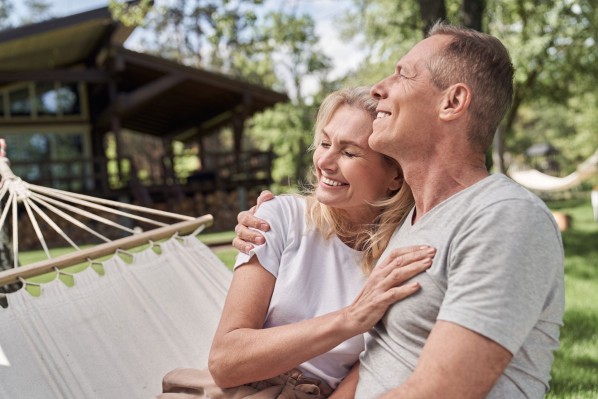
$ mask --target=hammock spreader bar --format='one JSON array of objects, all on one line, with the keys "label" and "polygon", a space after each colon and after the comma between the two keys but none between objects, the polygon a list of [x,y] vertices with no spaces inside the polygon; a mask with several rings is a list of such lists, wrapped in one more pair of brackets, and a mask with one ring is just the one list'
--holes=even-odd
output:
[{"label": "hammock spreader bar", "polygon": [[56,258],[50,259],[0,272],[0,286],[14,283],[20,280],[32,277],[82,263],[89,259],[95,259],[115,253],[117,249],[124,250],[134,248],[152,241],[158,241],[172,236],[176,234],[183,235],[196,232],[201,228],[210,226],[213,222],[213,216],[208,214],[197,218],[177,223],[116,240],[90,248],[76,251]]}]

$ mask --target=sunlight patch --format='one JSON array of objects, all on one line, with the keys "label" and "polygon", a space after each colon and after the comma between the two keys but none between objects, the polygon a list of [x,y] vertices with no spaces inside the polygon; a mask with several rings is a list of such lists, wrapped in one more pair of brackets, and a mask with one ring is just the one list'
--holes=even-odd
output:
[{"label": "sunlight patch", "polygon": [[5,366],[10,367],[10,363],[3,350],[2,349],[1,345],[0,347],[0,366]]}]

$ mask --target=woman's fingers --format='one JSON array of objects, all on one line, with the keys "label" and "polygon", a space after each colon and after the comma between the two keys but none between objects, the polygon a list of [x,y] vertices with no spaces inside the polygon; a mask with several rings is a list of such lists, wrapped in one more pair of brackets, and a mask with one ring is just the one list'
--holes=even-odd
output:
[{"label": "woman's fingers", "polygon": [[411,278],[429,268],[432,264],[435,251],[432,247],[419,246],[419,247],[400,248],[391,252],[387,259],[383,260],[380,265],[373,270],[360,294],[346,312],[347,317],[354,322],[359,332],[366,331],[374,325],[383,315],[391,304],[410,296],[421,288],[417,282],[408,282]]},{"label": "woman's fingers", "polygon": [[394,266],[399,265],[405,265],[423,258],[435,255],[435,248],[428,246],[413,246],[409,247],[405,247],[393,249],[386,258],[383,259],[380,264],[377,268],[384,268],[392,264]]},{"label": "woman's fingers", "polygon": [[395,286],[401,284],[410,279],[416,275],[422,272],[431,266],[433,261],[431,257],[424,257],[424,258],[415,260],[405,264],[399,264],[394,268],[386,275],[385,280],[386,284],[384,288],[390,289],[390,287]]}]

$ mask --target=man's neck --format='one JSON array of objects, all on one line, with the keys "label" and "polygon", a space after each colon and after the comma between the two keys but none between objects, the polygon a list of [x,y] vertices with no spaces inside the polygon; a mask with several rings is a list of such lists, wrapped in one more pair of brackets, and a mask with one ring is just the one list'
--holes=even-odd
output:
[{"label": "man's neck", "polygon": [[404,167],[405,180],[411,188],[415,201],[415,212],[413,222],[414,223],[437,205],[461,191],[483,179],[489,175],[488,171],[483,163],[476,162],[476,163],[436,164],[425,165],[423,164]]}]

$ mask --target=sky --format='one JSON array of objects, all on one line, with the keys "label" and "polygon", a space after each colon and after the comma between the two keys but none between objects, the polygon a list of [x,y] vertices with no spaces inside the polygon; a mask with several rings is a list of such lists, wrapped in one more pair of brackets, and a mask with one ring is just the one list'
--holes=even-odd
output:
[{"label": "sky", "polygon": [[[267,0],[265,5],[274,8],[296,9],[300,13],[309,13],[316,22],[316,30],[320,38],[320,46],[324,53],[332,59],[333,67],[329,77],[333,79],[342,76],[350,70],[354,69],[363,59],[363,54],[352,44],[340,39],[335,29],[335,17],[341,14],[352,5],[352,1],[348,0]],[[79,13],[108,5],[108,0],[47,0],[52,6],[50,14],[55,17]],[[317,90],[316,83],[307,81],[304,89],[308,95]],[[135,40],[135,33],[129,40]],[[24,12],[17,8],[17,12]]]}]

